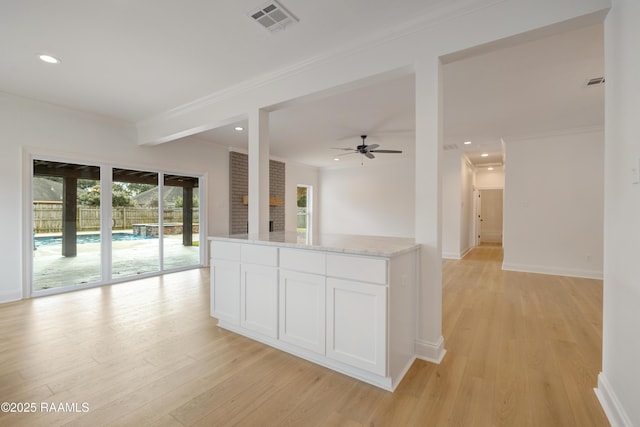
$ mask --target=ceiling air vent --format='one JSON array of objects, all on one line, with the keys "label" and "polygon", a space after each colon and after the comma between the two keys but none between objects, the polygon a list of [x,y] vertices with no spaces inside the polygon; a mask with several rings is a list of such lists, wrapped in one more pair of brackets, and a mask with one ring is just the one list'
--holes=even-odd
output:
[{"label": "ceiling air vent", "polygon": [[603,77],[599,77],[590,79],[586,82],[586,84],[587,87],[603,84],[605,83],[605,78]]},{"label": "ceiling air vent", "polygon": [[253,11],[249,14],[252,19],[260,24],[264,28],[271,32],[277,32],[283,30],[289,25],[297,22],[297,19],[287,11],[281,5],[275,1],[272,1],[265,4],[259,8]]},{"label": "ceiling air vent", "polygon": [[448,151],[455,150],[459,149],[459,146],[456,144],[447,144],[443,145],[443,151]]}]

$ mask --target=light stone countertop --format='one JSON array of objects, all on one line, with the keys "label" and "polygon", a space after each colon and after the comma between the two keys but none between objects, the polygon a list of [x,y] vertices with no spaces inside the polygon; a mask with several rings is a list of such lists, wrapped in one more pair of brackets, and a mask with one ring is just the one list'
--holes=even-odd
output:
[{"label": "light stone countertop", "polygon": [[305,237],[294,232],[273,232],[259,235],[240,234],[225,236],[210,236],[208,240],[239,242],[302,249],[316,250],[349,254],[386,257],[391,257],[415,250],[420,246],[411,238],[334,234],[322,234],[313,236],[310,241],[306,241]]}]

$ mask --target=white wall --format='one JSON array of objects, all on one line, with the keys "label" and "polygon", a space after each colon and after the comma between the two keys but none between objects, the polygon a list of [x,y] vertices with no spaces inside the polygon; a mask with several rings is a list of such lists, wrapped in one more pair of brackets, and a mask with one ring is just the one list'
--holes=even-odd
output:
[{"label": "white wall", "polygon": [[318,168],[300,164],[293,162],[286,162],[285,173],[285,231],[296,231],[297,219],[297,185],[303,185],[312,186],[312,229],[315,234],[321,231],[318,228],[318,215],[315,210],[318,205],[319,196],[319,173]]},{"label": "white wall", "polygon": [[444,151],[440,164],[442,176],[442,258],[461,259],[474,245],[472,226],[473,216],[473,168],[460,150]]},{"label": "white wall", "polygon": [[605,22],[605,60],[606,78],[605,105],[605,248],[604,281],[603,352],[603,367],[599,379],[597,393],[611,421],[620,426],[640,426],[640,408],[638,404],[640,393],[640,348],[639,330],[640,322],[640,184],[632,184],[632,169],[637,169],[640,156],[640,80],[640,56],[638,52],[640,4],[637,0],[613,0],[613,6]]},{"label": "white wall", "polygon": [[441,168],[442,190],[442,258],[460,259],[461,223],[461,207],[462,169],[462,153],[458,150],[443,151],[440,166]]},{"label": "white wall", "polygon": [[573,276],[598,278],[602,277],[603,259],[603,174],[604,136],[601,130],[583,132],[505,142],[508,161],[505,186],[504,223],[504,269]]},{"label": "white wall", "polygon": [[503,166],[493,166],[494,169],[490,171],[487,167],[478,167],[475,172],[475,177],[474,184],[477,189],[503,189],[505,180],[505,172]]},{"label": "white wall", "polygon": [[22,298],[23,276],[29,273],[23,270],[23,256],[29,256],[31,252],[24,249],[23,230],[29,230],[28,217],[29,213],[25,211],[25,199],[28,195],[28,152],[57,156],[79,161],[110,163],[114,165],[135,168],[146,168],[180,173],[207,174],[207,223],[209,232],[226,232],[228,228],[228,155],[226,149],[212,144],[183,140],[156,147],[137,147],[135,129],[122,123],[6,94],[0,93],[0,175],[0,186],[2,197],[0,205],[0,222],[3,232],[3,243],[0,247],[0,270],[2,274],[0,281],[0,302]]},{"label": "white wall", "polygon": [[414,196],[415,192],[414,174],[415,166],[412,158],[407,156],[400,160],[392,160],[382,163],[375,160],[367,161],[361,166],[343,168],[321,169],[319,177],[320,181],[320,194],[316,212],[319,212],[320,221],[319,225],[323,233],[335,233],[403,237],[414,237],[414,211],[415,207]]},{"label": "white wall", "polygon": [[473,223],[475,219],[474,210],[474,190],[473,186],[474,176],[474,169],[470,163],[463,157],[462,162],[461,193],[461,199],[460,250],[460,255],[463,256],[475,246],[475,229]]}]

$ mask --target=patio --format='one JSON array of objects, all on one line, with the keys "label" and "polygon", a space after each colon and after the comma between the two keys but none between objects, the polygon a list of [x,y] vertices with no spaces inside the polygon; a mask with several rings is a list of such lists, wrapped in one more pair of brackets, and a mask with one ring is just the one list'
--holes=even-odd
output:
[{"label": "patio", "polygon": [[[78,245],[77,257],[65,257],[61,255],[62,251],[61,245],[40,246],[33,253],[33,287],[36,291],[70,286],[101,281],[101,266],[100,243],[83,243]],[[112,241],[112,277],[116,279],[135,276],[141,274],[159,271],[159,239],[149,239]],[[182,235],[164,235],[164,269],[168,270],[183,267],[200,265],[199,246],[184,246]],[[194,243],[198,241],[197,233],[193,238]]]}]

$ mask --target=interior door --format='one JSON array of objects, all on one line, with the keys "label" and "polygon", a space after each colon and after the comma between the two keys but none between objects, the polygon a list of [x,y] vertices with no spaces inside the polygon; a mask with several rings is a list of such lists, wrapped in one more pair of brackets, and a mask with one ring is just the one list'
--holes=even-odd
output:
[{"label": "interior door", "polygon": [[480,243],[502,244],[503,214],[503,189],[491,189],[489,190],[480,190],[480,197],[481,203],[479,204],[480,208]]}]

